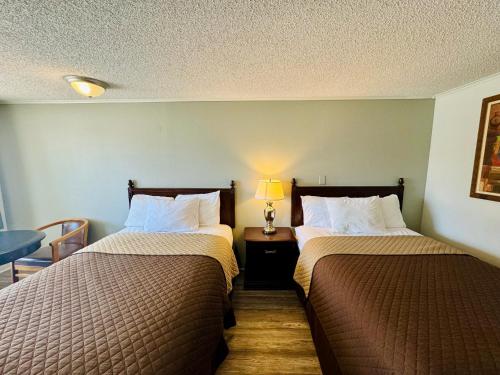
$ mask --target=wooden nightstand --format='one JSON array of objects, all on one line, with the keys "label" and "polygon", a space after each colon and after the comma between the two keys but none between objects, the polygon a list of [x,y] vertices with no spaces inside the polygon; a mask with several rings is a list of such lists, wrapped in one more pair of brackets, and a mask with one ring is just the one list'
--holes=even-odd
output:
[{"label": "wooden nightstand", "polygon": [[244,285],[245,289],[294,289],[293,275],[299,253],[296,240],[291,229],[282,227],[277,229],[277,233],[270,235],[264,235],[262,231],[262,227],[245,227],[244,237],[246,244],[246,256]]}]

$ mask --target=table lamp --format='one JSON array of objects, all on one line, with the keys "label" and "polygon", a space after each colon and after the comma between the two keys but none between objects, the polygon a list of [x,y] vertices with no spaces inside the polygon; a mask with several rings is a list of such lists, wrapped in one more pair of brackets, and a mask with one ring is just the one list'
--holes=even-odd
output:
[{"label": "table lamp", "polygon": [[264,180],[259,180],[255,197],[257,199],[266,201],[266,207],[264,210],[264,216],[266,221],[266,225],[263,230],[263,234],[272,234],[276,233],[276,229],[273,225],[273,221],[275,217],[275,210],[273,207],[273,202],[275,201],[284,199],[284,195],[282,185],[280,180],[268,179]]}]

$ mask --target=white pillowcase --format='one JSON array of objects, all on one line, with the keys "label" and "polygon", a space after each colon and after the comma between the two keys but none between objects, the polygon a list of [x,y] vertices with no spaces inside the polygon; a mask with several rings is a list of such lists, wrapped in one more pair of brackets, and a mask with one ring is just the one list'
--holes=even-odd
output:
[{"label": "white pillowcase", "polygon": [[196,231],[199,226],[199,199],[192,199],[184,201],[168,200],[151,200],[149,203],[144,229],[147,232],[185,232]]},{"label": "white pillowcase", "polygon": [[406,225],[402,216],[398,197],[394,194],[384,197],[380,198],[383,215],[385,224],[387,228],[406,228]]},{"label": "white pillowcase", "polygon": [[326,200],[332,228],[334,232],[351,234],[358,233],[376,234],[385,232],[385,224],[379,197],[375,196],[367,198],[345,198],[330,199]]},{"label": "white pillowcase", "polygon": [[125,223],[125,227],[144,227],[148,211],[149,203],[153,200],[164,200],[169,201],[174,199],[170,197],[159,197],[147,195],[139,194],[133,196],[131,202],[129,213]]},{"label": "white pillowcase", "polygon": [[301,196],[303,215],[304,226],[317,227],[325,228],[330,227],[330,221],[326,201],[324,197],[314,196]]},{"label": "white pillowcase", "polygon": [[220,191],[215,191],[217,192],[202,194],[191,194],[187,195],[179,194],[175,199],[179,201],[194,200],[199,200],[199,225],[215,225],[220,224]]}]

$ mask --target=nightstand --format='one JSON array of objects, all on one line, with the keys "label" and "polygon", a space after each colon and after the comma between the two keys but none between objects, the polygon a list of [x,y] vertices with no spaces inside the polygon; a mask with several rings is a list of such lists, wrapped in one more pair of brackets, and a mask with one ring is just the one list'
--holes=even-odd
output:
[{"label": "nightstand", "polygon": [[296,240],[291,228],[278,227],[276,233],[272,235],[264,235],[262,227],[245,227],[244,237],[246,244],[246,256],[244,285],[245,289],[294,289],[293,275],[299,253]]}]

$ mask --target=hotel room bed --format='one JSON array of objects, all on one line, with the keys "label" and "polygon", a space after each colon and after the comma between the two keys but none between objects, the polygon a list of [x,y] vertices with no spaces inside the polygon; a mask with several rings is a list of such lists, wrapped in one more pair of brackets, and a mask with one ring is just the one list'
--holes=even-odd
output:
[{"label": "hotel room bed", "polygon": [[[233,277],[237,275],[238,269],[230,243],[229,229],[221,225],[213,228],[203,228],[197,233],[145,233],[133,230],[127,230],[108,236],[68,258],[20,282],[0,291],[0,374],[42,373],[75,374],[137,373],[152,374],[212,374],[228,352],[223,336],[223,328],[234,324],[229,294]],[[221,222],[234,226],[234,189],[221,189]],[[132,186],[132,194],[175,195],[186,189],[138,189]],[[201,193],[219,189],[189,189],[188,193]]]},{"label": "hotel room bed", "polygon": [[[327,374],[395,374],[417,373],[422,374],[495,374],[500,372],[500,270],[455,248],[408,230],[396,231],[387,236],[336,236],[316,228],[298,227],[296,232],[301,251],[295,274],[299,295],[303,300],[323,372]],[[318,187],[292,187],[292,224],[302,225],[302,209],[297,203],[302,195],[363,197],[361,196],[397,194],[402,201],[403,185],[392,187]]]}]

